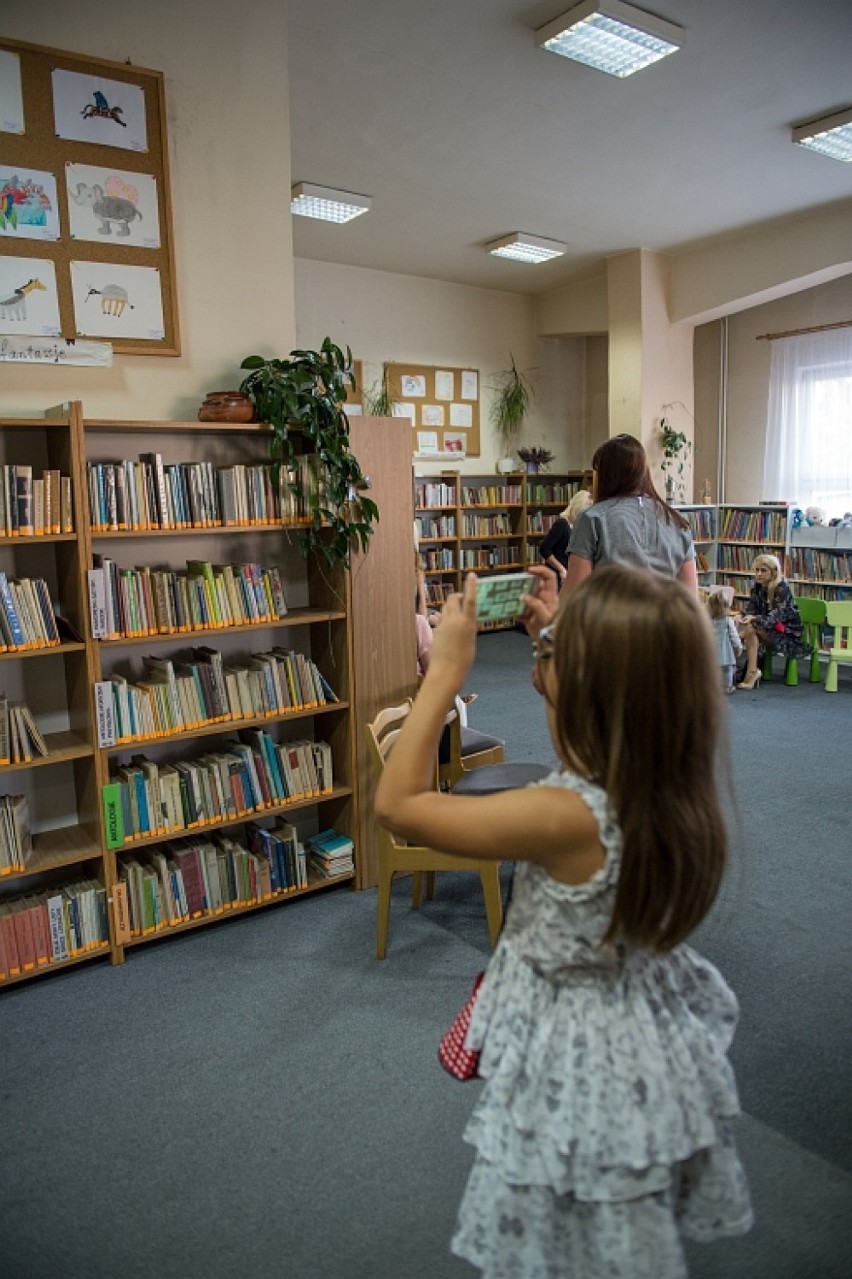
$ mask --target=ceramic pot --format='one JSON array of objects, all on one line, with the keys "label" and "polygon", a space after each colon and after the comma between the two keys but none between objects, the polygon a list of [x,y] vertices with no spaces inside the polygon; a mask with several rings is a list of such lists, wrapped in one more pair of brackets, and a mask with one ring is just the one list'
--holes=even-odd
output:
[{"label": "ceramic pot", "polygon": [[234,390],[214,391],[207,393],[204,401],[198,411],[198,420],[204,422],[249,423],[254,420],[254,407],[251,401],[244,393]]}]

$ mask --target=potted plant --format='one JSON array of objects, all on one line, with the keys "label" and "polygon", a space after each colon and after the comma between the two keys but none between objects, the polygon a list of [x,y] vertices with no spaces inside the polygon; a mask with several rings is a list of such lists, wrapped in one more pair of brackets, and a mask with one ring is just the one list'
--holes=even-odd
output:
[{"label": "potted plant", "polygon": [[515,468],[509,455],[529,410],[534,393],[532,385],[527,376],[518,370],[513,357],[510,352],[510,368],[494,375],[495,380],[491,388],[497,392],[490,409],[490,418],[503,451],[503,456],[498,463],[498,470],[509,471]]},{"label": "potted plant", "polygon": [[537,446],[528,447],[522,446],[517,449],[518,456],[524,464],[528,473],[534,474],[545,468],[553,460],[554,454],[545,447]]},{"label": "potted plant", "polygon": [[[365,551],[379,514],[376,504],[362,493],[370,486],[349,446],[349,423],[343,407],[348,386],[355,387],[350,348],[345,353],[326,336],[319,351],[293,350],[287,359],[266,359],[257,355],[247,356],[239,366],[248,372],[240,387],[253,403],[257,420],[271,425],[274,433],[270,448],[272,459],[286,468],[291,490],[308,503],[309,522],[299,533],[299,549],[306,558],[313,553],[321,554],[329,565],[348,562],[353,544]],[[311,454],[313,462],[301,471],[317,477],[307,493],[303,482],[296,478],[299,456]]]},{"label": "potted plant", "polygon": [[374,416],[387,417],[394,416],[394,405],[399,402],[390,392],[387,380],[387,369],[383,366],[382,375],[380,381],[372,385],[369,391],[365,390],[363,394],[364,409],[367,414]]},{"label": "potted plant", "polygon": [[685,464],[692,447],[692,443],[684,432],[676,431],[665,416],[660,419],[660,434],[663,457],[661,468],[665,476],[665,490],[666,500],[670,502],[678,498],[682,499],[684,495],[684,474]]}]

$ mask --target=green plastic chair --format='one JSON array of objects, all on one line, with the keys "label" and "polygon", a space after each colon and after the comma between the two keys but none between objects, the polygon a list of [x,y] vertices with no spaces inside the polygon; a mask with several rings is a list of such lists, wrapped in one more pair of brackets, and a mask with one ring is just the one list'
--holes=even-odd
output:
[{"label": "green plastic chair", "polygon": [[828,601],[826,605],[826,620],[828,625],[834,628],[833,644],[828,651],[828,667],[825,684],[825,691],[838,692],[838,681],[839,667],[841,663],[852,664],[852,599],[843,601]]},{"label": "green plastic chair", "polygon": [[[809,670],[809,682],[819,682],[821,677],[819,665],[820,627],[826,624],[826,604],[824,600],[812,597],[796,597],[795,601],[803,624],[803,639],[812,647]],[[785,663],[785,685],[790,686],[798,686],[798,658],[788,657]],[[773,651],[767,648],[764,654],[761,666],[762,678],[769,683],[772,678]]]}]

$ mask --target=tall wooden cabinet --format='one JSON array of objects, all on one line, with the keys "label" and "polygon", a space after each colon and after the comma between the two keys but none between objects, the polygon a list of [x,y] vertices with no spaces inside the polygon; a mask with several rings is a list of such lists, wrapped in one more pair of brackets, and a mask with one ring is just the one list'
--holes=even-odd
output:
[{"label": "tall wooden cabinet", "polygon": [[[268,461],[269,428],[253,425],[91,419],[77,401],[40,420],[0,419],[3,463],[54,466],[71,476],[74,532],[40,537],[0,537],[0,569],[10,577],[43,577],[72,637],[50,648],[0,653],[7,695],[27,700],[47,736],[49,755],[25,765],[0,765],[0,794],[26,793],[34,832],[34,854],[24,870],[0,874],[0,916],[14,903],[79,882],[102,885],[106,908],[101,940],[63,961],[35,962],[25,971],[5,974],[0,987],[103,953],[119,963],[131,947],[344,882],[364,887],[376,882],[371,810],[374,782],[366,755],[364,725],[379,708],[411,694],[415,688],[413,506],[410,478],[410,429],[400,419],[352,419],[352,447],[372,483],[381,518],[367,554],[354,556],[351,571],[330,568],[321,557],[307,564],[280,523],[109,530],[91,526],[86,466],[159,453],[163,464],[205,462],[220,466]],[[334,785],[327,791],[204,824],[204,833],[236,837],[249,818],[267,827],[282,819],[296,826],[303,837],[330,826],[351,837],[355,845],[355,872],[330,881],[311,872],[305,885],[262,895],[245,889],[232,904],[171,919],[153,929],[129,931],[117,887],[128,857],[143,863],[167,841],[199,833],[188,829],[144,834],[113,847],[106,828],[103,794],[118,766],[138,754],[165,765],[224,750],[242,729],[260,729],[279,744],[305,738],[329,743]],[[337,698],[326,703],[178,730],[131,744],[99,745],[95,686],[110,679],[142,681],[145,656],[186,662],[197,645],[216,647],[226,662],[242,663],[274,647],[297,652],[313,662]],[[206,621],[203,629],[94,638],[87,577],[95,555],[109,559],[127,573],[142,565],[178,571],[190,561],[279,567],[288,612],[235,626]]]}]

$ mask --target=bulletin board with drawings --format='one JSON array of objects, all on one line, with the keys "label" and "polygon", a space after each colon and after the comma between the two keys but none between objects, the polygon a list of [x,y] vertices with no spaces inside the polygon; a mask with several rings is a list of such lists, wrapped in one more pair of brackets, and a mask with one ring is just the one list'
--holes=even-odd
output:
[{"label": "bulletin board with drawings", "polygon": [[412,418],[412,451],[424,459],[433,454],[443,458],[454,454],[460,457],[480,456],[479,389],[480,379],[478,370],[437,366],[390,363],[386,365],[388,390],[396,402],[395,414]]},{"label": "bulletin board with drawings", "polygon": [[117,353],[179,355],[180,349],[168,164],[164,78],[160,72],[0,38],[0,335],[101,339],[109,341]]}]

